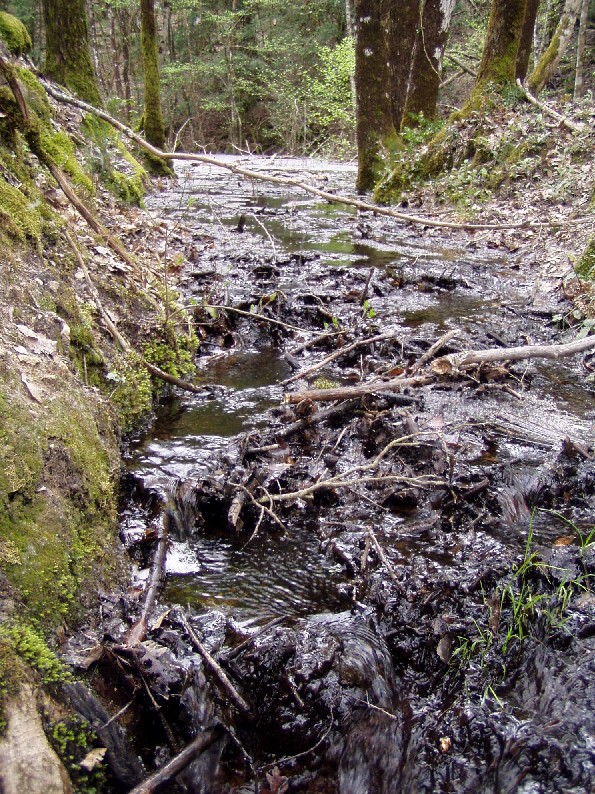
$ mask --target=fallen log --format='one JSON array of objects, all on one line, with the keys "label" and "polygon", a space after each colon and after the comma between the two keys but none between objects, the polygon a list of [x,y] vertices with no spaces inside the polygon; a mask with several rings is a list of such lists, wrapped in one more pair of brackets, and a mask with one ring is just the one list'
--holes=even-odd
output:
[{"label": "fallen log", "polygon": [[579,132],[583,131],[584,127],[574,122],[539,100],[525,87],[519,79],[517,79],[517,85],[529,102],[546,114],[558,121],[561,125],[565,126],[572,131]]},{"label": "fallen log", "polygon": [[219,728],[212,728],[201,733],[177,755],[161,769],[130,790],[128,794],[152,794],[157,791],[181,772],[202,752],[223,736],[223,730]]},{"label": "fallen log", "polygon": [[252,170],[232,163],[222,161],[213,156],[191,153],[165,152],[153,146],[128,127],[104,111],[59,90],[44,78],[38,76],[47,92],[59,102],[70,104],[95,115],[112,125],[147,153],[162,160],[199,162],[229,171],[250,179],[284,185],[297,188],[334,204],[342,204],[355,207],[360,210],[397,219],[403,222],[431,227],[465,230],[477,230],[530,229],[541,229],[545,226],[556,227],[566,225],[559,222],[544,221],[540,222],[525,222],[513,224],[499,223],[460,223],[445,221],[403,213],[389,208],[346,196],[342,196],[319,189],[298,179],[283,177]]},{"label": "fallen log", "polygon": [[443,356],[433,361],[430,365],[431,371],[438,375],[449,375],[454,373],[462,367],[478,364],[505,361],[526,360],[536,358],[557,359],[595,348],[595,335],[564,344],[556,345],[532,345],[509,348],[492,348],[484,350],[469,350]]}]

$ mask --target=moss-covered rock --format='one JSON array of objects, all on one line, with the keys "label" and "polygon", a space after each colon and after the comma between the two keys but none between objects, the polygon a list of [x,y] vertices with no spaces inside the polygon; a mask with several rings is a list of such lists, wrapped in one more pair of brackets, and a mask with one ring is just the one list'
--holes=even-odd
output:
[{"label": "moss-covered rock", "polygon": [[595,235],[589,239],[586,247],[575,268],[578,276],[586,280],[595,280]]},{"label": "moss-covered rock", "polygon": [[32,48],[32,42],[29,34],[24,24],[16,17],[4,11],[0,11],[0,38],[5,44],[9,51],[14,55],[19,56],[29,52]]}]

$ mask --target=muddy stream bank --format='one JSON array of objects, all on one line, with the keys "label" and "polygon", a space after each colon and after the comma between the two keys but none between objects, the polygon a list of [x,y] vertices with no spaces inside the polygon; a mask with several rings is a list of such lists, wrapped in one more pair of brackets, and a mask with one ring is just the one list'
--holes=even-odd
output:
[{"label": "muddy stream bank", "polygon": [[[178,263],[178,278],[202,339],[197,360],[205,395],[177,396],[162,406],[151,430],[128,445],[121,517],[122,536],[139,571],[127,597],[106,597],[101,633],[110,648],[92,658],[73,646],[72,659],[92,669],[92,682],[121,718],[130,740],[115,740],[112,790],[125,790],[145,775],[205,731],[209,745],[163,790],[197,792],[583,792],[595,787],[595,643],[594,548],[589,534],[595,523],[595,387],[586,380],[593,357],[577,356],[559,361],[485,365],[404,388],[330,403],[307,399],[290,406],[283,395],[409,375],[436,340],[456,329],[439,352],[562,341],[574,337],[551,319],[568,311],[557,290],[527,270],[519,256],[491,239],[421,229],[331,206],[283,187],[252,183],[203,166],[179,168],[178,177],[147,203],[165,225],[163,255]],[[131,651],[124,639],[141,606],[141,595],[157,538],[165,528],[169,535],[165,580],[147,639]],[[342,190],[353,184],[354,167],[332,163],[262,159],[257,166]],[[248,708],[239,708],[193,639],[194,634]],[[298,375],[335,352],[337,357],[302,377]]]}]

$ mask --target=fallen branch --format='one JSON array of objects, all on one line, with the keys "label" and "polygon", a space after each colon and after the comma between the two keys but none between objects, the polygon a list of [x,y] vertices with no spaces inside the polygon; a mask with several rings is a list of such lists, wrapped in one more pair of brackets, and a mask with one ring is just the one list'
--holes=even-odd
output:
[{"label": "fallen branch", "polygon": [[544,103],[540,101],[523,85],[519,79],[517,79],[517,85],[529,102],[541,110],[541,111],[555,119],[561,124],[565,126],[569,129],[576,132],[582,132],[585,128],[581,125],[577,124]]},{"label": "fallen branch", "polygon": [[225,305],[207,304],[202,305],[198,305],[192,308],[197,308],[212,309],[220,311],[230,311],[239,315],[281,326],[289,330],[296,331],[303,333],[304,329],[283,322],[274,318],[270,318],[260,314]]},{"label": "fallen branch", "polygon": [[387,341],[396,339],[395,334],[383,334],[364,339],[358,340],[350,344],[335,351],[316,364],[304,370],[300,371],[284,381],[279,385],[285,386],[299,379],[304,378],[313,373],[318,371],[334,360],[351,351],[359,347],[373,344],[377,342]]},{"label": "fallen branch", "polygon": [[176,756],[161,769],[129,791],[129,794],[152,794],[175,777],[187,767],[198,755],[209,747],[224,734],[221,728],[212,728],[201,733]]},{"label": "fallen branch", "polygon": [[388,560],[373,531],[370,528],[368,531],[368,536],[378,555],[382,563],[386,569],[390,576],[393,581],[398,581],[398,577],[396,575],[392,566]]},{"label": "fallen branch", "polygon": [[250,715],[251,711],[250,707],[237,691],[222,668],[208,652],[196,634],[183,614],[179,611],[177,618],[194,646],[199,653],[205,664],[217,679],[219,683],[239,711],[245,715]]},{"label": "fallen branch", "polygon": [[161,531],[158,539],[157,546],[150,570],[141,617],[134,623],[125,636],[125,644],[130,647],[137,645],[145,639],[148,629],[148,623],[149,617],[154,608],[158,593],[161,587],[165,571],[166,557],[168,541],[168,521],[165,513]]},{"label": "fallen branch", "polygon": [[406,378],[400,377],[385,381],[378,380],[373,382],[351,387],[341,387],[329,389],[318,389],[287,394],[285,398],[285,403],[294,404],[307,400],[318,402],[346,400],[362,397],[366,395],[400,390],[406,387],[418,387],[431,383],[434,378],[427,376],[417,376]]},{"label": "fallen branch", "polygon": [[462,61],[455,56],[448,52],[445,56],[450,60],[462,70],[468,74],[475,78],[477,77],[477,72],[467,65]]},{"label": "fallen branch", "polygon": [[355,207],[360,210],[397,219],[403,222],[431,227],[465,230],[500,230],[505,229],[554,227],[564,225],[559,222],[542,222],[538,223],[526,222],[513,224],[497,223],[480,224],[448,222],[402,213],[387,207],[376,205],[353,198],[324,191],[300,180],[289,177],[282,177],[251,170],[235,164],[222,161],[213,156],[191,153],[165,152],[151,145],[139,135],[106,112],[61,91],[44,79],[40,78],[47,92],[58,101],[73,105],[106,121],[120,131],[147,153],[164,160],[176,160],[188,162],[199,162],[229,171],[250,179],[268,182],[297,188],[334,204],[341,204]]},{"label": "fallen branch", "polygon": [[569,343],[558,345],[532,345],[510,348],[494,348],[483,350],[470,350],[447,355],[437,359],[430,365],[431,370],[438,375],[452,374],[463,366],[485,363],[491,363],[499,361],[524,360],[536,358],[557,359],[595,348],[595,334]]},{"label": "fallen branch", "polygon": [[94,299],[98,311],[105,326],[112,337],[125,353],[135,353],[146,368],[152,375],[181,389],[196,394],[206,394],[204,389],[170,374],[149,362],[134,350],[130,344],[121,333],[102,304],[99,294],[84,260],[75,242],[69,232],[65,229],[65,236],[73,251]]},{"label": "fallen branch", "polygon": [[413,375],[419,371],[424,365],[434,357],[436,353],[450,341],[458,335],[458,330],[451,330],[438,339],[414,364],[411,369],[409,374]]}]

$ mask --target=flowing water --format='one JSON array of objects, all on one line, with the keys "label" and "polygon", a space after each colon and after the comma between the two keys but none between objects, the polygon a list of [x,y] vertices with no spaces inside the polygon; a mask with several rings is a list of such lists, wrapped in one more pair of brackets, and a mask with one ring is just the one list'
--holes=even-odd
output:
[{"label": "flowing water", "polygon": [[[389,317],[405,332],[433,340],[451,328],[461,328],[472,337],[485,329],[501,342],[512,344],[542,327],[544,306],[531,307],[529,287],[519,280],[514,256],[486,248],[477,253],[461,243],[430,239],[392,222],[369,223],[349,208],[332,207],[289,187],[252,182],[210,167],[181,167],[178,181],[148,201],[148,208],[175,221],[196,239],[200,254],[184,280],[188,297],[203,298],[196,277],[209,273],[225,290],[229,303],[251,302],[250,285],[235,277],[235,263],[241,258],[270,263],[281,270],[276,288],[290,298],[305,286],[292,268],[284,275],[283,262],[303,256],[305,267],[338,274],[337,291],[343,269],[377,269],[402,284],[397,307],[393,296],[375,292],[371,300],[379,317]],[[348,577],[342,566],[333,561],[307,524],[292,534],[261,533],[251,541],[214,524],[198,535],[171,542],[167,560],[167,583],[162,601],[189,605],[199,612],[218,609],[243,626],[259,624],[280,616],[306,620],[326,613],[325,625],[332,625],[332,615],[343,615],[348,602]],[[197,481],[212,474],[213,463],[223,454],[233,459],[240,435],[267,427],[267,409],[280,403],[283,393],[278,385],[291,371],[278,350],[265,342],[241,349],[242,339],[231,349],[210,350],[199,359],[201,381],[223,387],[214,399],[182,396],[162,408],[150,432],[130,445],[126,467],[135,481],[144,484],[145,499],[126,505],[122,533],[132,535],[146,522],[146,489],[165,498],[173,482]],[[517,403],[491,393],[471,405],[462,390],[443,391],[428,397],[427,411],[445,422],[500,422],[504,430],[491,436],[489,443],[465,451],[470,465],[510,466],[529,480],[542,464],[534,456],[536,448],[555,449],[566,437],[587,445],[593,440],[595,415],[592,389],[579,385],[576,361],[533,364],[530,371],[533,386]],[[460,548],[435,547],[430,529],[419,530],[426,517],[413,512],[387,516],[387,532],[399,527],[399,540],[393,551],[401,561],[424,559],[429,571],[460,567]],[[346,189],[354,181],[354,166],[323,162],[256,159],[263,172],[297,175],[305,181]],[[549,521],[535,520],[536,540],[550,546],[560,530]],[[359,790],[365,775],[343,765],[344,792]],[[512,539],[495,531],[485,541],[485,555]],[[243,215],[246,229],[242,234],[234,232]],[[509,428],[519,426],[518,438]]]}]

